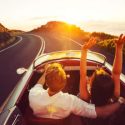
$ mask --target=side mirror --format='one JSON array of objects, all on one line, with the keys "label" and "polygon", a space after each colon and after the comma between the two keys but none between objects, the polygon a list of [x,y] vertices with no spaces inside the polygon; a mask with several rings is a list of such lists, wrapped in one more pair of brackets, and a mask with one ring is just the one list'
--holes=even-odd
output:
[{"label": "side mirror", "polygon": [[27,69],[22,67],[23,68],[18,68],[16,71],[17,74],[21,75],[28,71]]}]

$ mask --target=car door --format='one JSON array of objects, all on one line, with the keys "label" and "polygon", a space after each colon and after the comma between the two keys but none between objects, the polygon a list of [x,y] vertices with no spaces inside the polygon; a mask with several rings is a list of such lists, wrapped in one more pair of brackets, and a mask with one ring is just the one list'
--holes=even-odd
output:
[{"label": "car door", "polygon": [[10,109],[2,113],[1,112],[0,119],[0,125],[26,125],[23,117],[18,107],[16,106],[15,106]]}]

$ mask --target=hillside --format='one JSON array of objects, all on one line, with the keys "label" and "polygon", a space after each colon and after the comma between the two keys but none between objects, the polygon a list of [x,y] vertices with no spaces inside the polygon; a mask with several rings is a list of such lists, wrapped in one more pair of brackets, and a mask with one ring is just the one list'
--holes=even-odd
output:
[{"label": "hillside", "polygon": [[15,36],[23,32],[19,30],[9,30],[9,29],[5,27],[0,23],[0,50],[3,49],[8,46],[14,43],[15,41],[16,43],[16,37]]},{"label": "hillside", "polygon": [[40,27],[31,31],[32,32],[38,33],[42,32],[40,33],[45,32],[50,32],[55,34],[69,37],[75,39],[81,39],[85,41],[88,40],[90,33],[84,31],[80,29],[80,27],[75,26],[77,25],[72,25],[64,22],[58,21],[52,21],[50,22],[49,22],[45,25],[43,25]]},{"label": "hillside", "polygon": [[10,30],[5,27],[0,23],[0,43],[1,45],[4,41],[5,42],[11,38],[11,36],[9,32],[9,31]]},{"label": "hillside", "polygon": [[8,29],[5,27],[0,23],[0,32],[8,32]]}]

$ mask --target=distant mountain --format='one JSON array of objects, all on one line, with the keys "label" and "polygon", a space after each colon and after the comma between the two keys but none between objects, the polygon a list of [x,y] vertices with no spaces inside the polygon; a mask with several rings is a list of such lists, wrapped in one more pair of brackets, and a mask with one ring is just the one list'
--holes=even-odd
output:
[{"label": "distant mountain", "polygon": [[48,22],[48,23],[37,28],[31,31],[33,33],[49,33],[53,34],[51,33],[58,35],[69,37],[73,39],[77,39],[78,40],[79,38],[79,41],[84,41],[88,40],[88,36],[90,36],[90,33],[86,32],[75,25],[72,25],[65,22],[59,21],[52,21]]},{"label": "distant mountain", "polygon": [[30,32],[35,32],[50,31],[57,32],[58,31],[59,32],[60,30],[60,34],[62,32],[70,32],[76,30],[78,30],[82,32],[84,31],[82,30],[78,27],[76,25],[72,25],[64,22],[58,21],[51,21],[47,23],[48,24],[42,25],[42,26],[35,29]]},{"label": "distant mountain", "polygon": [[5,27],[0,23],[0,32],[8,32],[8,29]]}]

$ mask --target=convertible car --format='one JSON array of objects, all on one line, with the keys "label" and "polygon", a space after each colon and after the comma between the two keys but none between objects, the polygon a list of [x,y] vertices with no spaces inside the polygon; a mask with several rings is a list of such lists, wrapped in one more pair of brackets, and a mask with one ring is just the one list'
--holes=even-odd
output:
[{"label": "convertible car", "polygon": [[[67,84],[64,89],[63,91],[66,92],[76,95],[79,93],[79,86],[80,72],[79,74],[80,66],[80,61],[81,51],[79,50],[68,50],[66,51],[60,51],[49,53],[43,54],[36,59],[34,61],[32,65],[27,70],[23,69],[17,71],[25,71],[21,79],[11,94],[8,98],[0,114],[0,125],[73,125],[71,124],[78,125],[88,125],[84,121],[84,119],[78,120],[80,118],[78,118],[74,116],[69,116],[68,118],[56,120],[52,119],[42,118],[38,118],[34,116],[32,111],[29,106],[28,96],[29,92],[29,91],[37,82],[40,77],[43,73],[44,71],[44,67],[46,63],[58,62],[62,64],[63,65],[67,75]],[[98,53],[90,51],[88,51],[87,56],[87,76],[91,76],[93,72],[96,68],[101,67],[107,72],[111,75],[112,66],[106,62],[106,57]],[[120,78],[121,82],[121,96],[125,97],[125,77],[122,73]],[[125,116],[125,110],[123,115]],[[119,117],[118,120],[120,120]],[[124,122],[123,125],[125,124]]]}]

